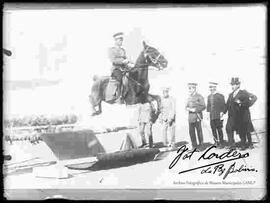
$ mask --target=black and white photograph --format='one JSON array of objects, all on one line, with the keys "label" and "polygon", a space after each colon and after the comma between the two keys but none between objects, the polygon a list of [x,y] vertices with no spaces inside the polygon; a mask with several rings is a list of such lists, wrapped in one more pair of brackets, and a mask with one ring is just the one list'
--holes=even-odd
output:
[{"label": "black and white photograph", "polygon": [[266,18],[267,8],[265,4],[168,5],[148,4],[134,6],[130,5],[90,4],[27,4],[3,3],[3,63],[2,67],[3,89],[3,124],[3,194],[5,199],[43,200],[48,199],[95,200],[159,200],[261,200],[266,196],[267,150],[267,134],[266,130],[267,114]]}]

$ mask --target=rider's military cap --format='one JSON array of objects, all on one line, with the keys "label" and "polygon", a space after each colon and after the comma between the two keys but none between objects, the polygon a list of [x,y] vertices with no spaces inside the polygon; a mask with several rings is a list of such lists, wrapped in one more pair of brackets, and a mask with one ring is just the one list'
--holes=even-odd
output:
[{"label": "rider's military cap", "polygon": [[123,38],[124,37],[124,33],[123,32],[119,32],[113,35],[114,39]]}]

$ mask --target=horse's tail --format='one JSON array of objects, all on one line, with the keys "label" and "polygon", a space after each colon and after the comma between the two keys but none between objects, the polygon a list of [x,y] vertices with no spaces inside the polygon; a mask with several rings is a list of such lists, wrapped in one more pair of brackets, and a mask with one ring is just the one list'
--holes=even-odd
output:
[{"label": "horse's tail", "polygon": [[101,78],[97,75],[92,76],[93,82],[91,90],[91,94],[89,96],[90,103],[94,106],[96,106],[101,102],[102,98],[103,91],[102,86],[103,80],[101,80]]},{"label": "horse's tail", "polygon": [[98,80],[99,77],[96,75],[94,75],[92,79],[93,79],[94,83],[97,79]]}]

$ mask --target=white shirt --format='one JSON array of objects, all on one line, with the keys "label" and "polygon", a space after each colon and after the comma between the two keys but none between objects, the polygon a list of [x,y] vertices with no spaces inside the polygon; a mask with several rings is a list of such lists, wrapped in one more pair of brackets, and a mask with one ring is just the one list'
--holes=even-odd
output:
[{"label": "white shirt", "polygon": [[164,96],[161,100],[161,116],[162,120],[168,120],[173,119],[176,112],[175,106],[175,102],[173,98],[171,97],[164,98]]},{"label": "white shirt", "polygon": [[237,95],[240,90],[240,88],[239,88],[233,92],[233,98]]},{"label": "white shirt", "polygon": [[149,123],[151,119],[151,114],[153,110],[151,104],[147,102],[148,103],[142,104],[140,104],[139,107],[138,112],[139,110],[138,115],[138,121],[144,123]]}]

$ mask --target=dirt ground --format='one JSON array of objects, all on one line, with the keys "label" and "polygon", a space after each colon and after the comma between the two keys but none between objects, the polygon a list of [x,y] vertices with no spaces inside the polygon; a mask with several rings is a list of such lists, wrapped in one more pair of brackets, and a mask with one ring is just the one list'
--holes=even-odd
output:
[{"label": "dirt ground", "polygon": [[[241,154],[248,153],[249,157],[236,160],[236,168],[242,165],[251,168],[256,168],[256,172],[244,172],[232,173],[224,180],[223,178],[224,174],[219,176],[218,173],[212,174],[202,174],[202,169],[195,170],[180,174],[178,172],[192,168],[212,163],[217,161],[217,159],[198,161],[198,157],[202,155],[203,151],[193,155],[190,160],[181,160],[170,170],[169,166],[177,155],[177,151],[173,151],[168,153],[160,160],[137,164],[125,167],[121,167],[112,169],[95,171],[83,170],[72,170],[68,169],[68,172],[71,176],[65,179],[43,178],[38,178],[30,171],[23,173],[8,175],[4,178],[4,185],[5,189],[168,189],[191,188],[224,188],[228,187],[241,188],[246,188],[251,187],[256,188],[260,188],[264,187],[265,181],[264,177],[265,173],[266,154],[265,149],[265,137],[266,133],[259,133],[253,136],[255,149],[248,149],[244,151],[240,151]],[[38,157],[43,160],[56,160],[56,158],[44,142],[34,145],[25,141],[21,141],[10,145],[5,142],[5,148],[12,156],[14,162]],[[178,129],[176,133],[176,141],[181,142],[185,141],[190,142],[187,129]],[[204,125],[203,130],[205,143],[213,143],[210,131]],[[154,142],[161,142],[161,130],[158,124],[154,128]],[[210,152],[214,152],[221,154],[228,151],[227,149],[214,149]],[[265,126],[254,123],[258,132],[262,132]],[[112,136],[106,135],[107,142],[113,143],[116,135]],[[233,162],[223,163],[228,168]],[[238,136],[236,134],[236,140],[239,140]],[[187,147],[191,147],[188,143]]]}]

